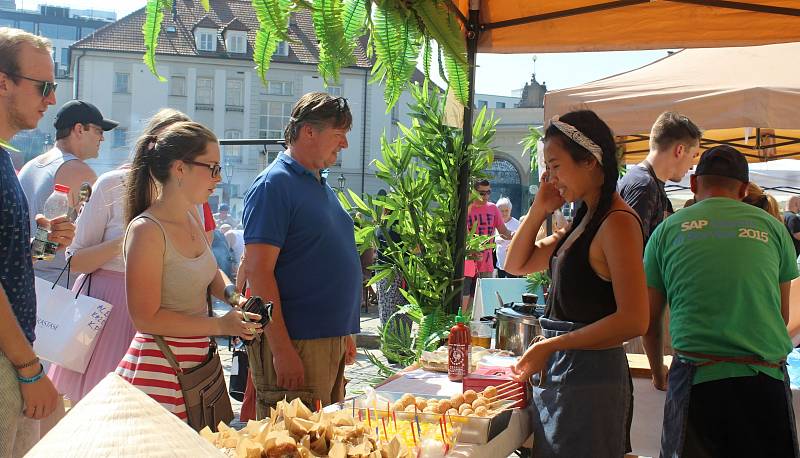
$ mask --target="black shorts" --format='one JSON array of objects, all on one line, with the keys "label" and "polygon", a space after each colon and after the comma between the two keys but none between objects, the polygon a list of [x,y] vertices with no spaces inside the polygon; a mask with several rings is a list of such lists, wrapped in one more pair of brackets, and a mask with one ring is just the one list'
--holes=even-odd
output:
[{"label": "black shorts", "polygon": [[702,383],[692,386],[690,398],[686,436],[682,457],[796,457],[797,446],[794,414],[787,388],[783,381],[759,373],[755,376],[731,378]]}]

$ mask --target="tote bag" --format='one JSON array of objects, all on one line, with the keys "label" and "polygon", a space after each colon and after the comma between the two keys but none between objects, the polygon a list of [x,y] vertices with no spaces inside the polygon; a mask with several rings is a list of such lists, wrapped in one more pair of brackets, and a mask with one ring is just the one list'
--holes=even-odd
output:
[{"label": "tote bag", "polygon": [[[34,345],[34,350],[40,358],[50,361],[60,366],[84,374],[95,346],[97,338],[105,323],[112,308],[112,304],[81,294],[83,283],[77,293],[36,276],[35,284],[37,303],[37,322],[35,330],[36,338]],[[88,278],[91,285],[91,276],[87,276],[84,281]]]}]

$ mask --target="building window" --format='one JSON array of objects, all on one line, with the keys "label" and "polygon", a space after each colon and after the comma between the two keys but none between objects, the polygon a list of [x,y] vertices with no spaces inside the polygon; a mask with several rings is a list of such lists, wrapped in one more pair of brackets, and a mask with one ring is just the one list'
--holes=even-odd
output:
[{"label": "building window", "polygon": [[213,93],[213,85],[214,83],[213,78],[197,78],[196,87],[196,105],[202,105],[208,107],[213,107],[214,100]]},{"label": "building window", "polygon": [[198,50],[203,51],[216,51],[216,34],[214,30],[208,29],[198,29],[195,36],[196,38],[196,46]]},{"label": "building window", "polygon": [[226,48],[229,53],[246,53],[247,46],[246,45],[246,36],[244,33],[240,33],[228,32],[228,35],[226,43]]},{"label": "building window", "polygon": [[391,124],[395,124],[399,123],[399,108],[396,103],[392,108],[391,111]]},{"label": "building window", "polygon": [[483,108],[488,106],[488,102],[485,100],[478,100],[477,105],[477,107],[478,109]]},{"label": "building window", "polygon": [[327,93],[333,97],[341,97],[343,92],[342,87],[340,86],[328,86],[327,89]]},{"label": "building window", "polygon": [[259,119],[259,138],[278,139],[283,138],[284,130],[289,121],[293,103],[268,101],[266,102],[261,102],[261,107]]},{"label": "building window", "polygon": [[129,93],[129,73],[115,72],[114,93]]},{"label": "building window", "polygon": [[506,103],[504,102],[496,102],[496,108],[506,108]]},{"label": "building window", "polygon": [[243,108],[243,80],[235,79],[230,79],[226,81],[226,108]]},{"label": "building window", "polygon": [[19,21],[19,23],[18,28],[30,33],[34,34],[36,33],[35,24],[34,22],[26,21]]},{"label": "building window", "polygon": [[[238,145],[224,145],[223,156],[223,164],[236,163],[242,163],[241,150],[242,146]],[[226,130],[224,134],[224,139],[240,139],[242,136],[242,132],[239,130],[232,129],[230,130]]]},{"label": "building window", "polygon": [[277,56],[286,57],[289,55],[289,47],[287,42],[286,41],[282,41],[280,42],[279,42],[276,50],[273,56]]},{"label": "building window", "polygon": [[51,39],[55,39],[75,41],[77,38],[78,31],[77,27],[73,26],[48,23],[39,23],[39,34]]},{"label": "building window", "polygon": [[185,77],[181,76],[172,76],[170,79],[170,96],[186,96],[186,81]]},{"label": "building window", "polygon": [[118,127],[113,130],[113,140],[112,147],[125,147],[127,144],[127,129],[120,127]]},{"label": "building window", "polygon": [[80,37],[81,39],[85,38],[93,33],[94,33],[95,29],[94,28],[86,27],[81,27],[81,32]]},{"label": "building window", "polygon": [[293,83],[289,81],[267,81],[267,94],[272,95],[278,95],[289,96],[293,95]]}]

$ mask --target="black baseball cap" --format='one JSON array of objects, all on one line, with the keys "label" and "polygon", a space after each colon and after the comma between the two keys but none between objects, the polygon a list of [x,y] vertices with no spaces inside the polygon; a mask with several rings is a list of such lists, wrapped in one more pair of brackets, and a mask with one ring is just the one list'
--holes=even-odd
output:
[{"label": "black baseball cap", "polygon": [[79,100],[72,100],[67,102],[61,107],[56,115],[54,123],[54,127],[58,130],[72,127],[76,124],[94,124],[100,127],[105,131],[112,130],[120,124],[116,121],[105,119],[99,109],[91,103]]},{"label": "black baseball cap", "polygon": [[730,146],[724,145],[720,145],[707,150],[703,153],[696,167],[694,175],[698,176],[709,175],[721,176],[731,178],[745,183],[749,183],[749,169],[747,161],[742,153]]}]

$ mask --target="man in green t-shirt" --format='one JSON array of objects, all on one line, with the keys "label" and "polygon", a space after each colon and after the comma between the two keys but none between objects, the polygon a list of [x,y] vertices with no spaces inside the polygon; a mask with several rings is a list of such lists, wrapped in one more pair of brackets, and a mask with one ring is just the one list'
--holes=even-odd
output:
[{"label": "man in green t-shirt", "polygon": [[665,220],[652,234],[645,251],[645,267],[651,307],[650,328],[643,339],[653,373],[653,382],[657,389],[666,389],[667,383],[662,361],[663,317],[667,302],[670,309],[670,330],[675,356],[670,370],[661,449],[661,457],[799,456],[792,406],[784,362],[792,347],[786,328],[788,322],[790,282],[799,275],[792,242],[781,223],[759,208],[742,203],[749,179],[748,165],[743,155],[729,146],[719,146],[704,152],[690,181],[698,202]]}]

